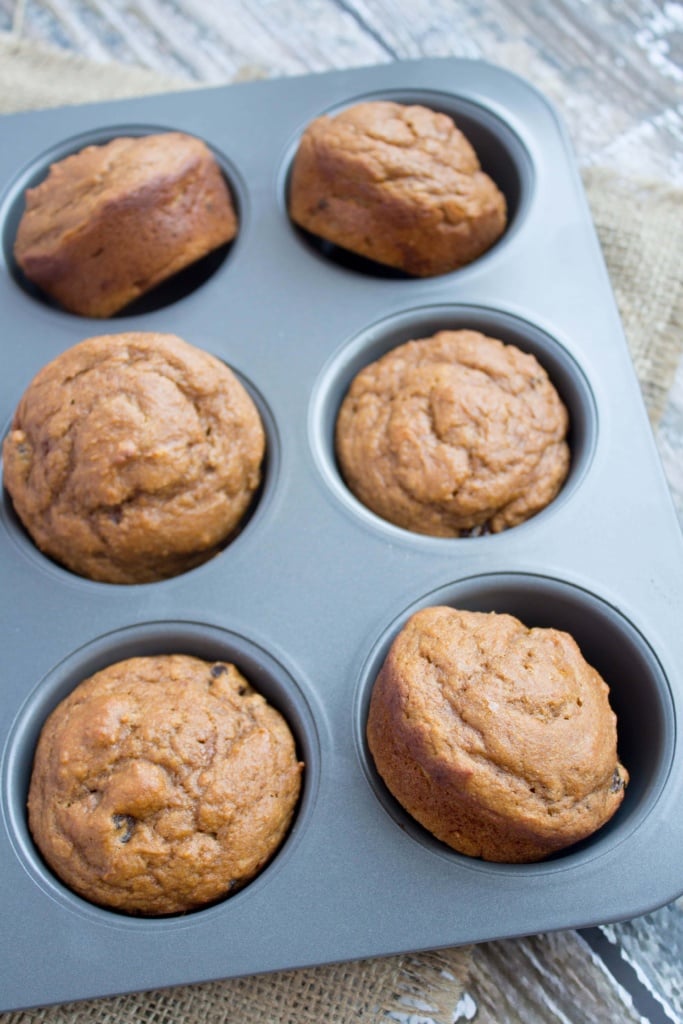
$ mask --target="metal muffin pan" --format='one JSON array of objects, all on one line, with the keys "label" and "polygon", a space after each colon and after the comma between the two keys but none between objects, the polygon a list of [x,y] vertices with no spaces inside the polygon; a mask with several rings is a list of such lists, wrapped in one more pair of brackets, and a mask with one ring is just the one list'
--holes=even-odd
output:
[{"label": "metal muffin pan", "polygon": [[[5,494],[0,507],[2,699],[0,872],[3,954],[0,969],[0,1006],[3,1010],[168,985],[589,925],[634,916],[670,901],[683,892],[683,799],[678,730],[683,704],[683,544],[566,134],[542,95],[506,71],[476,62],[445,58],[18,115],[0,120],[0,303],[4,316],[0,419],[6,430],[19,397],[38,368],[88,335],[129,330],[171,331],[220,357],[236,370],[259,404],[269,437],[265,481],[252,516],[231,545],[204,566],[164,582],[131,586],[100,584],[77,577],[46,559],[25,535]],[[99,908],[72,894],[44,865],[27,830],[25,803],[35,740],[48,712],[78,681],[105,665],[130,655],[175,652],[233,660],[287,717],[306,763],[303,795],[292,831],[271,864],[245,889],[219,904],[185,916],[142,920]],[[393,636],[411,611],[432,603],[511,612],[528,624],[567,628],[608,682],[619,721],[620,753],[632,780],[616,817],[595,836],[542,864],[495,865],[459,856],[426,833],[395,804],[374,770],[363,732],[370,687]],[[560,496],[536,518],[501,535],[450,540],[414,535],[378,519],[347,491],[335,464],[332,436],[337,407],[354,372],[392,346],[444,327],[476,327],[537,354],[571,411],[572,470]],[[44,176],[49,163],[91,142],[168,128],[195,133],[213,148],[233,189],[241,221],[234,244],[110,321],[81,319],[54,308],[24,281],[11,255],[25,187]],[[316,242],[290,224],[285,208],[288,172],[300,133],[313,117],[369,97],[421,103],[455,115],[507,197],[512,217],[505,236],[472,266],[438,278],[409,280]]]}]

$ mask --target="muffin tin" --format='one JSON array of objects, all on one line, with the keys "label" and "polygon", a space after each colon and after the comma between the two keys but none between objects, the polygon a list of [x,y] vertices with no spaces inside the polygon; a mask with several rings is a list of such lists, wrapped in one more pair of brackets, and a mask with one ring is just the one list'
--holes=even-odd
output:
[{"label": "muffin tin", "polygon": [[[255,509],[240,535],[216,558],[189,573],[158,583],[120,587],[81,579],[43,557],[23,531],[5,493],[0,511],[2,702],[0,873],[4,953],[0,970],[0,1010],[154,987],[594,924],[634,916],[670,901],[683,891],[683,799],[677,721],[683,707],[683,545],[567,137],[547,101],[520,78],[479,62],[438,59],[18,115],[0,120],[1,307],[4,313],[0,414],[5,431],[24,387],[41,365],[86,336],[128,330],[170,331],[220,357],[235,369],[259,405],[269,438],[265,480]],[[303,794],[292,832],[270,865],[245,889],[221,903],[186,916],[139,920],[96,907],[70,893],[42,863],[27,830],[25,802],[35,740],[47,713],[77,682],[106,664],[133,655],[174,652],[232,660],[288,718],[306,765]],[[393,636],[413,610],[434,603],[513,613],[527,624],[567,629],[608,682],[619,721],[620,753],[632,779],[615,819],[592,838],[542,864],[493,865],[459,856],[425,832],[394,803],[374,770],[363,733],[370,687]],[[537,517],[503,534],[450,540],[414,535],[378,519],[347,491],[334,461],[333,427],[340,400],[356,370],[403,340],[454,327],[474,327],[536,354],[570,409],[572,468],[561,494]],[[74,317],[49,305],[22,277],[11,254],[25,187],[41,179],[50,163],[94,141],[169,129],[197,134],[213,148],[231,185],[241,217],[236,242],[107,322]],[[301,132],[313,117],[370,97],[421,103],[454,115],[508,199],[511,223],[502,239],[473,265],[441,277],[413,281],[315,241],[290,224],[286,210],[288,170]]]}]

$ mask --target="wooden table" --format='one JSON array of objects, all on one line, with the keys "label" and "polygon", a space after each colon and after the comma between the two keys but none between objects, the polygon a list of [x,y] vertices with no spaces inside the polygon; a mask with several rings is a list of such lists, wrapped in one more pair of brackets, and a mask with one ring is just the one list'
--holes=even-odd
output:
[{"label": "wooden table", "polygon": [[[0,28],[102,61],[112,59],[209,84],[259,76],[273,77],[416,57],[453,55],[488,59],[520,73],[540,87],[564,114],[581,165],[600,164],[641,176],[658,177],[683,187],[683,4],[652,0],[616,0],[590,3],[585,0],[484,0],[263,0],[217,0],[213,5],[199,0],[0,0]],[[644,1021],[656,1024],[683,1020],[683,899],[654,913],[619,925],[483,944],[474,949],[472,977],[455,1019],[485,1022],[550,1022]],[[657,432],[657,442],[683,523],[683,361]],[[421,1024],[429,1018],[411,1016],[409,1024]]]}]

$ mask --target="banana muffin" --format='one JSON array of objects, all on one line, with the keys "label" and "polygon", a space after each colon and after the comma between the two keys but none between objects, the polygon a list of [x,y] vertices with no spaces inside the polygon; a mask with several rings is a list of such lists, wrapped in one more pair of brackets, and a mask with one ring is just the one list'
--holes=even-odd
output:
[{"label": "banana muffin", "polygon": [[21,522],[39,549],[78,575],[111,583],[143,583],[176,575],[208,560],[232,538],[246,515],[261,478],[266,437],[258,410],[242,384],[222,361],[172,335],[133,332],[89,338],[62,353],[38,372],[22,396],[3,446],[4,482]]},{"label": "banana muffin", "polygon": [[365,368],[355,377],[341,406],[336,423],[336,452],[343,479],[357,498],[378,515],[396,525],[418,533],[446,537],[500,531],[523,522],[545,507],[558,493],[569,471],[570,453],[567,441],[568,413],[546,373],[533,355],[473,330],[453,330],[402,344]]},{"label": "banana muffin", "polygon": [[618,761],[616,717],[609,705],[607,684],[583,657],[574,639],[566,632],[548,628],[528,628],[512,615],[463,611],[438,605],[414,613],[395,639],[374,685],[367,723],[367,738],[378,772],[395,798],[412,816],[439,839],[463,854],[498,862],[528,862],[540,860],[593,834],[612,817],[622,801],[629,774]]},{"label": "banana muffin", "polygon": [[454,270],[481,256],[503,233],[507,220],[506,199],[495,183],[481,168],[475,150],[449,116],[418,105],[404,105],[386,100],[360,103],[332,116],[324,115],[311,122],[303,134],[292,167],[288,210],[293,221],[307,231],[347,250],[418,277],[434,276]]},{"label": "banana muffin", "polygon": [[47,864],[69,888],[92,903],[133,914],[152,916],[192,911],[236,892],[262,870],[279,847],[290,826],[300,792],[302,768],[288,724],[231,663],[210,663],[186,654],[131,658],[111,665],[81,683],[55,708],[43,727],[36,750],[28,795],[29,828]]},{"label": "banana muffin", "polygon": [[103,145],[92,145],[53,164],[44,182],[26,192],[26,207],[18,228],[14,251],[16,260],[27,278],[69,312],[99,318],[111,316],[171,276],[233,239],[237,231],[237,219],[230,192],[212,152],[201,140],[177,131],[141,137],[119,137]]}]

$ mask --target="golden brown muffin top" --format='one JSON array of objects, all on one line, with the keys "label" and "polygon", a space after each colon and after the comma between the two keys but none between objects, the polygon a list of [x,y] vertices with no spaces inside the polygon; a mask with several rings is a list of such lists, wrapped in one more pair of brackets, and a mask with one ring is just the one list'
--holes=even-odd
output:
[{"label": "golden brown muffin top", "polygon": [[210,151],[202,140],[179,131],[136,137],[119,137],[100,145],[91,145],[52,164],[46,178],[38,185],[25,191],[26,208],[18,229],[14,249],[19,259],[25,250],[38,247],[44,256],[69,238],[75,236],[87,226],[104,202],[114,207],[127,201],[147,186],[154,191],[162,181],[166,190],[172,193],[174,181],[181,181],[208,159],[214,161]]},{"label": "golden brown muffin top", "polygon": [[336,445],[342,473],[352,492],[378,515],[409,530],[439,536],[458,536],[479,526],[497,532],[526,520],[554,499],[568,472],[570,452],[566,441],[568,414],[548,376],[533,355],[473,330],[454,330],[402,344],[359,372],[341,406],[336,427]]},{"label": "golden brown muffin top", "polygon": [[[438,605],[415,613],[396,636],[376,684],[371,706],[371,748],[387,784],[414,816],[455,849],[496,860],[536,859],[591,834],[613,814],[622,799],[629,773],[618,763],[616,717],[609,705],[607,684],[585,660],[571,634],[553,628],[529,628],[512,615],[464,611]],[[519,849],[532,850],[534,855],[518,857]]]},{"label": "golden brown muffin top", "polygon": [[4,481],[18,514],[39,548],[77,573],[98,580],[123,583],[148,581],[174,575],[210,558],[238,526],[259,483],[266,436],[254,402],[229,368],[220,360],[173,335],[143,332],[91,337],[65,351],[37,373],[20,400],[4,448]]},{"label": "golden brown muffin top", "polygon": [[111,665],[77,686],[54,710],[43,727],[35,757],[28,802],[30,830],[49,865],[67,885],[87,900],[127,912],[155,915],[190,911],[238,890],[266,864],[280,844],[290,824],[299,793],[302,767],[288,725],[231,663],[210,663],[184,654],[134,658]]},{"label": "golden brown muffin top", "polygon": [[481,168],[473,147],[449,116],[419,105],[404,105],[388,101],[372,101],[355,105],[333,116],[324,115],[311,122],[302,136],[293,165],[288,209],[293,220],[310,232],[360,255],[420,277],[449,272],[477,258],[499,238],[505,228],[507,217],[505,196]]}]

